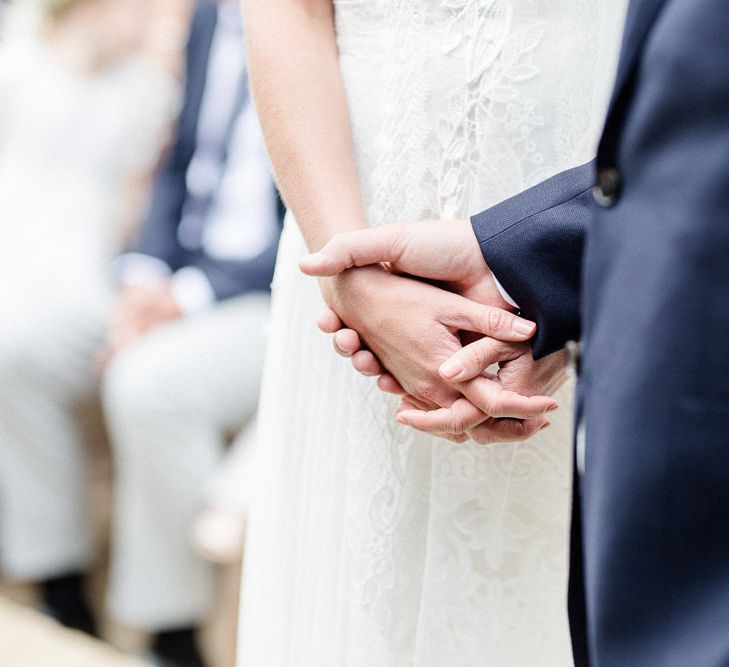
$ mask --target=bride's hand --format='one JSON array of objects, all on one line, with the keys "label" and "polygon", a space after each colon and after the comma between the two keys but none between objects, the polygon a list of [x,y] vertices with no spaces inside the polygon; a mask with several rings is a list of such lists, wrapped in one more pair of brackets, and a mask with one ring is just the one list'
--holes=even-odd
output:
[{"label": "bride's hand", "polygon": [[[300,262],[301,271],[312,276],[334,276],[353,267],[383,264],[392,272],[401,273],[437,281],[449,290],[476,302],[508,310],[512,307],[503,299],[489,268],[485,263],[469,220],[427,220],[392,224],[334,235],[317,253],[304,257]],[[401,394],[405,391],[370,351],[364,349],[356,332],[350,329],[343,329],[343,325],[335,312],[328,310],[320,316],[318,323],[323,332],[334,334],[334,346],[339,353],[351,357],[354,368],[364,375],[379,376],[378,385],[383,391]]]},{"label": "bride's hand", "polygon": [[[440,374],[458,387],[474,378],[482,377],[484,369],[496,362],[500,363],[498,373],[488,380],[500,384],[503,388],[528,396],[537,394],[552,395],[567,379],[566,352],[559,351],[535,361],[528,346],[512,358],[505,357],[505,351],[499,342],[483,338],[463,348],[440,368]],[[406,396],[398,409],[398,421],[416,429],[452,439],[458,435],[464,435],[482,444],[494,442],[494,428],[498,426],[498,421],[489,417],[477,400],[469,401],[461,399],[448,408],[429,410]]]},{"label": "bride's hand", "polygon": [[[478,378],[456,385],[447,382],[437,374],[440,365],[461,348],[458,330],[471,331],[514,342],[522,342],[529,339],[534,332],[534,325],[503,310],[477,304],[457,295],[418,281],[390,274],[379,267],[368,267],[347,271],[322,283],[325,300],[344,322],[363,336],[372,351],[382,362],[407,392],[423,405],[449,407],[463,395],[485,408],[490,417],[536,418],[541,426],[546,419],[542,415],[557,404],[549,397],[525,397],[499,388],[485,378]],[[502,435],[516,440],[522,435],[510,429],[508,435],[505,423]]]},{"label": "bride's hand", "polygon": [[471,300],[508,310],[513,308],[503,299],[489,268],[485,262],[469,220],[425,220],[384,225],[377,227],[337,234],[324,245],[319,252],[304,257],[300,262],[300,269],[309,276],[333,276],[350,268],[385,263],[389,270],[439,282],[450,291],[455,292]]}]

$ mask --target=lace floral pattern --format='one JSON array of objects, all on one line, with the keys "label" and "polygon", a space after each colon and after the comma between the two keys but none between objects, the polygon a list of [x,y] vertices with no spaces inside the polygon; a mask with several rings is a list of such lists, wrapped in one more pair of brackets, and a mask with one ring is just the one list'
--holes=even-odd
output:
[{"label": "lace floral pattern", "polygon": [[[566,573],[571,471],[571,386],[561,392],[562,407],[548,430],[526,443],[488,447],[452,445],[395,425],[393,402],[331,354],[328,343],[310,330],[320,302],[315,285],[298,276],[295,262],[305,247],[291,220],[282,240],[274,293],[274,324],[262,404],[261,439],[271,448],[259,506],[267,508],[252,526],[244,599],[242,658],[245,664],[285,665],[567,665],[571,663],[565,607]],[[592,158],[613,75],[621,27],[618,8],[596,0],[334,0],[340,60],[348,96],[362,191],[372,225],[411,219],[466,217],[555,173]],[[282,403],[289,407],[284,420],[277,411]]]}]

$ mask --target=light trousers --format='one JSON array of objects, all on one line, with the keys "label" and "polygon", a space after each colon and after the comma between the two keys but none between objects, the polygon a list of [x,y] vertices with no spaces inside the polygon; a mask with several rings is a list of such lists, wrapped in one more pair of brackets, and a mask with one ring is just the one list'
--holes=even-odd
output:
[{"label": "light trousers", "polygon": [[[110,583],[107,605],[110,615],[121,622],[152,631],[198,624],[208,612],[214,594],[212,568],[195,554],[189,542],[190,521],[204,502],[208,485],[220,465],[226,443],[256,411],[269,307],[269,295],[255,294],[224,302],[201,314],[154,329],[124,350],[111,364],[102,380],[101,395],[113,456],[114,478]],[[4,390],[0,399],[0,569],[9,577],[39,579],[87,567],[93,556],[88,524],[87,465],[74,408],[94,384],[94,359],[103,328],[102,316],[66,317],[63,325],[44,325],[41,335],[20,337],[1,352]]]},{"label": "light trousers", "polygon": [[0,575],[17,580],[36,580],[85,569],[91,560],[92,543],[89,525],[88,460],[83,441],[80,414],[90,401],[96,383],[95,356],[103,337],[103,322],[106,305],[103,295],[94,289],[86,289],[81,281],[51,290],[47,288],[27,289],[1,290],[0,303]]}]

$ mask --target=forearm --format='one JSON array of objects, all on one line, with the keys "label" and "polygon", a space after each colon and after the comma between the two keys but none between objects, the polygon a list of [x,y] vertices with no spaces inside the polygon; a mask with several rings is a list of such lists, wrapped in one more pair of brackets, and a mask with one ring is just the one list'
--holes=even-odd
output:
[{"label": "forearm", "polygon": [[268,149],[282,196],[294,214],[310,250],[317,250],[336,233],[361,228],[367,225],[358,185],[346,97],[340,73],[333,20],[332,0],[243,0],[249,55],[249,69],[252,87]]}]

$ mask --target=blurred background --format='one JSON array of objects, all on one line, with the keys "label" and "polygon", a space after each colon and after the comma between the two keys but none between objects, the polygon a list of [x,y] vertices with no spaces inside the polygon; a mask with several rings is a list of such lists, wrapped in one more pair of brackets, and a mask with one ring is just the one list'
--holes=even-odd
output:
[{"label": "blurred background", "polygon": [[242,27],[237,0],[0,0],[0,551],[0,665],[98,665],[233,666],[236,620],[248,498],[255,473],[255,418],[269,307],[269,288],[283,213],[248,90]]}]

